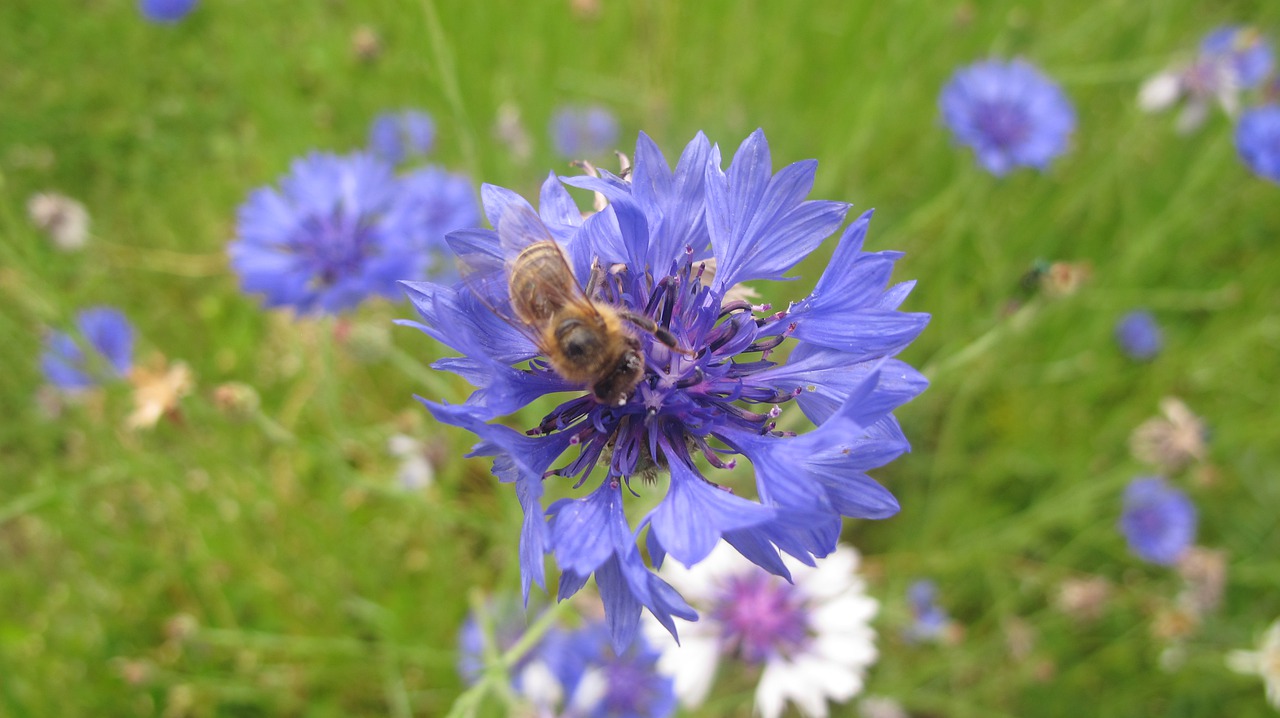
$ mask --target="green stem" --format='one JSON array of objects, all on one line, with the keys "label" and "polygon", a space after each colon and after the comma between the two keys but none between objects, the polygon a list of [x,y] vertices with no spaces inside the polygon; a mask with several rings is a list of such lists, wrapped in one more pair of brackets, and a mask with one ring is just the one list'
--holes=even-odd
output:
[{"label": "green stem", "polygon": [[566,601],[558,602],[538,616],[514,645],[499,656],[483,595],[474,591],[471,597],[472,611],[479,621],[484,635],[484,645],[486,668],[479,681],[458,696],[445,718],[473,718],[486,694],[496,691],[509,705],[514,699],[510,692],[510,671],[523,656],[534,648],[571,608],[571,604]]}]

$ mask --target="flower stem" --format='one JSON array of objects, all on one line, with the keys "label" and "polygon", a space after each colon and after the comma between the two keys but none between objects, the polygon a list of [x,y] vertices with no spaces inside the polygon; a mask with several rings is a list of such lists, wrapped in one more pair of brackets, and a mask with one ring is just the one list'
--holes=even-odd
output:
[{"label": "flower stem", "polygon": [[515,699],[510,690],[510,671],[529,651],[533,649],[571,608],[569,601],[558,602],[538,616],[517,642],[502,654],[498,654],[492,626],[482,593],[473,592],[470,600],[472,613],[477,617],[483,633],[486,668],[478,682],[460,694],[453,704],[445,718],[470,718],[475,717],[486,694],[492,691],[499,694],[509,706]]}]

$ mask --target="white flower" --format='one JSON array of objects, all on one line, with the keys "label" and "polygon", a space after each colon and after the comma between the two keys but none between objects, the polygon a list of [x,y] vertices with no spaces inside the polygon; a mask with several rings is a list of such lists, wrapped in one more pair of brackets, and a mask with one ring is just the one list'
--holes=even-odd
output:
[{"label": "white flower", "polygon": [[83,204],[73,199],[60,194],[50,192],[34,195],[28,201],[27,206],[29,218],[36,226],[48,234],[54,245],[59,249],[66,251],[81,250],[87,241],[90,221],[89,215]]},{"label": "white flower", "polygon": [[401,461],[400,466],[397,472],[397,481],[404,490],[410,491],[423,489],[434,483],[434,468],[428,456],[425,443],[403,434],[395,434],[388,439],[388,453]]},{"label": "white flower", "polygon": [[1227,663],[1230,668],[1241,673],[1259,675],[1265,683],[1267,697],[1272,706],[1280,709],[1280,619],[1272,623],[1264,635],[1257,651],[1232,651],[1227,657]]},{"label": "white flower", "polygon": [[1142,110],[1148,112],[1155,112],[1167,109],[1177,102],[1182,93],[1182,85],[1180,73],[1169,71],[1163,71],[1147,79],[1139,89],[1138,104]]},{"label": "white flower", "polygon": [[134,410],[126,420],[127,427],[132,430],[153,428],[163,416],[176,415],[180,399],[189,394],[194,386],[193,375],[188,365],[183,361],[168,362],[164,357],[158,357],[148,366],[136,366],[131,372],[129,377],[134,390],[133,396]]},{"label": "white flower", "polygon": [[1206,437],[1208,432],[1205,422],[1192,412],[1186,404],[1176,397],[1165,397],[1159,404],[1164,416],[1149,419],[1133,430],[1129,441],[1131,453],[1139,460],[1169,471],[1177,471],[1193,460],[1203,461],[1207,453]]},{"label": "white flower", "polygon": [[756,711],[764,718],[778,718],[789,701],[811,718],[826,718],[828,700],[843,704],[862,691],[865,671],[878,658],[871,621],[878,609],[876,600],[866,595],[864,583],[856,572],[860,558],[854,548],[843,546],[811,568],[787,556],[782,557],[795,582],[790,584],[749,562],[727,544],[721,543],[704,561],[688,569],[669,559],[660,573],[700,611],[701,619],[694,624],[676,618],[682,643],[678,646],[656,622],[647,624],[648,635],[663,651],[658,670],[674,678],[676,695],[683,705],[696,708],[706,697],[713,682],[720,658],[763,667],[755,696]]}]

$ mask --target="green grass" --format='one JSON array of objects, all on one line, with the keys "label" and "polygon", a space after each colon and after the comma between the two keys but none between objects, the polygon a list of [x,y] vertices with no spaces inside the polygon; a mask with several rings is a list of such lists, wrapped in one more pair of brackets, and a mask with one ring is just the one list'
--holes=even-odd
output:
[{"label": "green grass", "polygon": [[[545,121],[561,102],[601,102],[616,110],[628,135],[645,130],[672,156],[699,129],[730,152],[752,128],[766,128],[776,165],[813,156],[821,161],[814,195],[877,208],[867,246],[907,251],[895,278],[920,280],[906,307],[935,317],[905,358],[931,376],[932,388],[899,413],[915,452],[877,474],[901,498],[902,514],[888,521],[850,523],[844,535],[868,556],[873,591],[882,601],[880,658],[867,687],[924,716],[1041,716],[1091,715],[1265,715],[1262,685],[1227,672],[1221,660],[1280,615],[1280,449],[1275,440],[1275,388],[1280,381],[1280,188],[1251,176],[1235,156],[1229,121],[1218,113],[1193,137],[1176,136],[1169,116],[1143,116],[1133,104],[1138,84],[1219,22],[1253,22],[1277,37],[1280,9],[1261,3],[985,3],[606,2],[597,20],[575,18],[567,3],[267,2],[211,0],[174,28],[143,23],[130,0],[9,0],[0,9],[0,401],[0,597],[0,715],[443,715],[461,690],[452,646],[471,592],[515,589],[519,505],[480,462],[460,458],[471,437],[432,423],[412,394],[462,400],[462,381],[406,369],[442,354],[421,334],[394,329],[394,354],[370,361],[333,339],[334,323],[268,313],[238,291],[223,254],[239,203],[309,149],[357,149],[375,112],[413,105],[431,110],[440,126],[435,161],[529,194],[551,169],[568,170],[546,143]],[[1115,527],[1123,485],[1145,469],[1127,455],[1127,435],[1167,394],[1180,396],[1212,425],[1212,486],[1179,475],[1202,511],[1199,543],[1228,553],[1226,603],[1188,639],[1182,668],[1162,670],[1153,614],[1177,593],[1177,577],[1130,557]],[[990,54],[1027,56],[1064,84],[1080,115],[1074,146],[1049,172],[990,179],[948,139],[936,112],[937,91],[956,67]],[[37,409],[39,337],[87,305],[118,305],[139,327],[142,351],[188,361],[199,383],[177,422],[136,434],[122,428],[130,399],[122,388],[50,420]],[[80,198],[93,214],[93,241],[80,254],[59,254],[24,219],[26,197],[49,188]],[[956,646],[910,646],[903,641],[905,585],[927,574],[966,633]],[[1034,301],[1011,321],[1019,280],[1037,259],[1091,261],[1093,280],[1073,298]],[[437,484],[423,494],[397,491],[385,440],[397,430],[430,437],[443,447]],[[1150,365],[1124,360],[1110,338],[1114,319],[1134,305],[1153,308],[1165,329],[1168,349]],[[1103,619],[1081,628],[1052,607],[1062,579],[1101,574],[1116,588]],[[533,158],[519,163],[490,138],[497,107],[515,101],[537,143]],[[261,394],[263,420],[233,421],[212,404],[214,386],[245,381]],[[379,31],[384,51],[372,64],[355,60],[350,35],[363,23]],[[781,302],[812,285],[831,247],[802,262],[798,284],[767,289]],[[405,304],[364,307],[349,321],[375,327],[411,313]],[[1029,659],[1011,657],[1005,634],[1021,621],[1036,636]]]}]

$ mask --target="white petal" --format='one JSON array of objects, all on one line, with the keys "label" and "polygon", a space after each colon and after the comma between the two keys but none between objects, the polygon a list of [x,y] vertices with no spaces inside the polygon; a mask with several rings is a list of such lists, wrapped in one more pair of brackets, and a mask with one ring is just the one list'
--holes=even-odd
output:
[{"label": "white petal", "polygon": [[778,661],[767,663],[763,671],[755,693],[755,710],[763,718],[780,718],[786,704],[789,685],[800,683],[804,682],[804,677],[799,675],[793,675],[788,663]]},{"label": "white petal", "polygon": [[878,603],[872,598],[857,593],[840,597],[821,605],[810,607],[810,625],[817,633],[845,630],[867,625],[876,614],[878,609]]},{"label": "white petal", "polygon": [[541,660],[535,660],[526,665],[520,675],[520,686],[522,695],[537,707],[552,707],[558,705],[563,698],[563,688],[549,667]]},{"label": "white petal", "polygon": [[1176,102],[1181,93],[1181,82],[1177,73],[1166,71],[1153,76],[1144,82],[1139,91],[1138,104],[1143,111],[1150,112],[1160,111],[1168,108]]},{"label": "white petal", "polygon": [[1176,131],[1181,134],[1187,134],[1199,128],[1208,117],[1208,106],[1202,99],[1192,99],[1186,104],[1176,120],[1175,127]]},{"label": "white petal", "polygon": [[607,679],[600,668],[594,667],[586,670],[580,680],[573,694],[569,704],[572,711],[589,712],[593,710],[607,694],[608,684]]},{"label": "white petal", "polygon": [[686,637],[681,646],[663,651],[657,665],[658,672],[673,677],[673,687],[677,698],[685,707],[696,708],[703,703],[713,684],[718,665],[719,653],[719,642],[715,637]]}]

